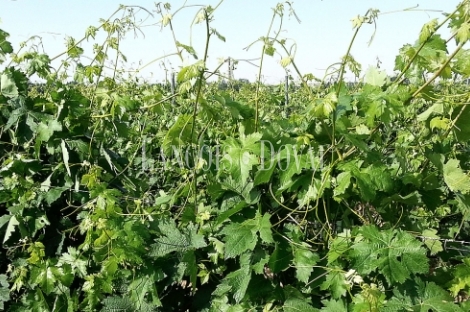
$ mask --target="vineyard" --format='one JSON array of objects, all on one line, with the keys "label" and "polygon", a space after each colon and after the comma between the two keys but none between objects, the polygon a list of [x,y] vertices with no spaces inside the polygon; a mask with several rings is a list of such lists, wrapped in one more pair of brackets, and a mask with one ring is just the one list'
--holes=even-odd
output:
[{"label": "vineyard", "polygon": [[[211,24],[218,7],[200,6],[194,21],[206,31],[205,51],[174,40],[175,58],[191,57],[192,63],[180,67],[173,84],[151,84],[129,76],[116,65],[127,60],[119,46],[125,35],[136,31],[136,7],[121,6],[110,18],[86,29],[84,38],[68,38],[63,55],[48,56],[27,42],[16,48],[10,42],[8,30],[0,30],[0,280],[0,311],[299,311],[362,312],[373,311],[470,312],[470,90],[465,82],[470,76],[470,0],[464,0],[451,12],[424,24],[414,43],[403,45],[395,59],[396,76],[390,78],[379,68],[363,69],[350,53],[358,31],[380,22],[380,11],[370,10],[354,19],[352,38],[343,58],[322,78],[301,71],[285,39],[273,33],[272,25],[252,48],[260,48],[259,74],[261,78],[265,58],[282,56],[279,66],[292,70],[291,85],[270,86],[260,82],[235,81],[223,74],[222,67],[208,68],[207,59],[213,40],[226,40]],[[160,4],[161,28],[171,33],[176,9]],[[273,8],[273,22],[280,21],[295,9],[287,1]],[[93,42],[93,51],[84,51],[83,42]],[[450,29],[451,37],[443,37],[442,29]],[[345,78],[348,73],[355,77],[354,84]],[[92,52],[92,60],[83,56]]]}]

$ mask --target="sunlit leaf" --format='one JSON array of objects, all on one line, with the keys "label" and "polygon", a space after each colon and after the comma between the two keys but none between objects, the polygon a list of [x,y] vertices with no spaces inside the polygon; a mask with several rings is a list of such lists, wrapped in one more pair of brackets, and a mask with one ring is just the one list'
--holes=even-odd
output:
[{"label": "sunlit leaf", "polygon": [[385,71],[381,71],[379,70],[375,67],[369,67],[365,75],[364,82],[364,83],[379,87],[383,86],[385,84],[387,77],[387,75]]},{"label": "sunlit leaf", "polygon": [[8,224],[6,228],[4,237],[3,242],[4,243],[10,238],[15,229],[17,225],[18,227],[19,223],[15,216],[13,215],[9,215],[11,216],[2,216],[2,219],[4,220],[0,220],[0,222],[5,223],[6,219],[7,220]]},{"label": "sunlit leaf", "polygon": [[435,31],[438,24],[438,19],[436,18],[437,19],[433,19],[425,24],[423,26],[420,33],[419,38],[419,43],[424,43]]},{"label": "sunlit leaf", "polygon": [[13,97],[18,96],[18,89],[14,80],[13,76],[10,71],[4,71],[0,76],[0,93],[5,96],[8,97]]},{"label": "sunlit leaf", "polygon": [[460,164],[459,160],[455,159],[450,159],[443,167],[444,180],[447,185],[451,191],[457,192],[461,192],[466,195],[470,190],[470,177],[460,168]]}]

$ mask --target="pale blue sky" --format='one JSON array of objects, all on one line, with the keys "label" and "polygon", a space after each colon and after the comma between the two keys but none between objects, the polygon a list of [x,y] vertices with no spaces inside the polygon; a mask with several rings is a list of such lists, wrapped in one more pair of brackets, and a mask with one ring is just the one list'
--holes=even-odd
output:
[{"label": "pale blue sky", "polygon": [[[301,22],[297,22],[295,18],[286,16],[283,26],[282,36],[294,39],[298,46],[295,60],[303,74],[310,73],[322,78],[324,71],[329,65],[338,61],[345,53],[353,33],[351,19],[359,14],[363,14],[370,8],[379,9],[381,13],[409,8],[419,4],[418,10],[440,10],[450,13],[457,5],[459,0],[397,0],[391,1],[353,0],[295,0],[293,6]],[[119,4],[132,5],[139,5],[151,11],[155,10],[155,2],[148,0],[135,1],[131,0],[45,0],[37,1],[16,0],[0,0],[0,28],[10,33],[10,39],[18,48],[18,44],[33,35],[42,36],[46,52],[52,56],[64,51],[65,35],[80,39],[89,25],[99,26],[99,18],[106,18],[118,8]],[[229,57],[244,59],[259,58],[261,51],[261,43],[256,44],[248,51],[242,50],[261,36],[265,36],[272,16],[271,8],[281,1],[271,0],[225,0],[215,13],[215,20],[212,26],[228,39],[225,43],[213,38],[209,52],[209,67],[213,69],[217,66],[217,59]],[[418,38],[419,32],[423,24],[435,17],[442,18],[442,13],[417,11],[379,15],[376,35],[372,45],[367,46],[374,29],[373,25],[365,25],[356,40],[352,54],[366,69],[368,65],[375,65],[378,57],[388,73],[392,73],[394,60],[399,48],[406,43],[412,43]],[[160,30],[160,25],[142,28],[146,37],[139,36],[136,40],[130,33],[121,48],[135,68],[140,60],[144,64],[156,58],[175,51],[169,29]],[[189,26],[198,9],[193,7],[179,12],[173,20],[177,38],[180,42],[189,45]],[[277,54],[274,58],[267,57],[263,73],[266,82],[276,83],[283,79],[285,71],[279,64],[280,58]],[[205,28],[201,25],[196,25],[193,29],[193,46],[202,58],[205,40]],[[235,78],[246,78],[253,81],[259,69],[242,62],[234,73]],[[141,75],[154,81],[163,79],[164,72],[158,62],[147,68]],[[186,5],[194,4],[215,5],[219,0],[187,0]],[[172,57],[167,64],[177,70],[182,64],[176,57]],[[181,0],[169,0],[173,11],[185,3]],[[145,24],[156,24],[161,18],[155,14],[153,18],[147,19]],[[141,12],[139,16],[144,19],[147,13]],[[450,34],[446,29],[442,34],[446,37]]]}]

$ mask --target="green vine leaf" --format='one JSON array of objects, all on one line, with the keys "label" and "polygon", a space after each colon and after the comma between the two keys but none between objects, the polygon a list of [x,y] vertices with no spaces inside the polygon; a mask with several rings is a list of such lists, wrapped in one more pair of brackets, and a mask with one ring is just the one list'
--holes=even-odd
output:
[{"label": "green vine leaf", "polygon": [[173,220],[160,220],[158,227],[161,233],[161,236],[154,240],[157,242],[151,246],[150,257],[159,258],[167,255],[173,252],[183,253],[191,249],[199,249],[207,246],[203,235],[197,233],[197,225],[190,223],[192,224],[187,225],[184,231],[180,231]]},{"label": "green vine leaf", "polygon": [[296,271],[296,276],[298,280],[304,283],[308,283],[310,276],[313,271],[313,266],[315,266],[320,259],[319,255],[305,248],[299,247],[295,247],[293,251],[293,263],[295,267]]},{"label": "green vine leaf", "polygon": [[49,120],[46,125],[44,122],[39,123],[37,130],[37,139],[41,142],[45,142],[49,141],[49,140],[56,131],[62,131],[62,127],[61,123],[60,123],[55,120]]},{"label": "green vine leaf", "polygon": [[108,297],[103,300],[103,307],[102,312],[110,312],[114,311],[129,312],[135,311],[135,306],[129,298],[125,297],[123,298],[115,296],[111,296],[113,297]]},{"label": "green vine leaf", "polygon": [[390,169],[385,166],[381,165],[375,165],[375,164],[361,170],[361,174],[367,174],[370,178],[370,180],[373,184],[373,188],[379,191],[388,192],[392,190],[394,185],[392,179],[391,172],[390,174]]},{"label": "green vine leaf", "polygon": [[63,254],[62,255],[59,259],[57,266],[62,268],[65,264],[70,265],[74,273],[78,275],[78,276],[82,278],[86,276],[87,276],[87,261],[82,257],[80,253],[77,249],[72,247],[68,247],[68,252]]},{"label": "green vine leaf", "polygon": [[39,54],[36,52],[30,52],[28,53],[27,53],[23,56],[25,60],[29,60],[29,62],[27,67],[27,71],[26,71],[28,76],[31,76],[35,74],[42,78],[47,78],[47,77],[50,73],[50,68],[51,68],[50,64],[51,60],[47,54]]},{"label": "green vine leaf", "polygon": [[[453,127],[453,131],[457,137],[459,141],[463,142],[468,141],[470,140],[470,124],[468,121],[470,118],[470,110],[467,105],[463,105],[458,107],[453,114],[453,116],[454,120],[459,115],[460,115],[456,121],[455,122],[455,126]],[[470,63],[469,66],[469,70],[468,74],[470,75]],[[468,56],[470,57],[470,51]]]},{"label": "green vine leaf", "polygon": [[342,197],[342,195],[344,195],[351,184],[351,178],[352,176],[350,172],[341,172],[336,178],[336,185],[334,189],[334,199],[337,201],[341,201]]},{"label": "green vine leaf", "polygon": [[258,156],[260,152],[260,146],[258,143],[262,136],[260,133],[253,133],[246,136],[241,131],[239,140],[229,137],[224,143],[223,149],[224,147],[225,154],[221,162],[221,167],[225,170],[230,173],[232,178],[240,184],[244,184],[248,179],[251,170],[253,166],[258,164]]},{"label": "green vine leaf", "polygon": [[259,233],[259,235],[262,241],[268,244],[270,244],[274,243],[274,240],[272,234],[272,225],[270,221],[271,215],[267,213],[262,217],[261,218],[259,214],[257,214],[257,218],[259,221],[258,229]]},{"label": "green vine leaf", "polygon": [[431,311],[436,312],[463,312],[463,310],[457,305],[453,303],[453,299],[449,294],[449,293],[437,285],[433,282],[424,282],[419,279],[417,279],[413,288],[408,290],[403,288],[393,290],[394,297],[387,301],[381,311],[387,312],[402,311],[412,311],[427,312]]},{"label": "green vine leaf", "polygon": [[287,269],[288,269],[293,259],[292,250],[290,244],[284,239],[280,239],[282,240],[276,242],[276,246],[269,260],[269,267],[273,273],[278,273]]},{"label": "green vine leaf", "polygon": [[77,44],[75,39],[71,37],[70,37],[68,38],[67,39],[66,45],[67,49],[67,53],[70,58],[79,58],[84,52],[83,48],[79,47]]},{"label": "green vine leaf", "polygon": [[306,312],[317,312],[321,311],[315,308],[314,308],[305,300],[294,298],[295,299],[290,299],[286,300],[283,306],[283,311],[288,312],[301,312],[299,311]]},{"label": "green vine leaf", "polygon": [[170,155],[172,151],[176,152],[180,152],[179,148],[186,144],[190,143],[191,137],[191,131],[193,124],[193,119],[191,115],[182,115],[184,114],[178,116],[176,121],[171,127],[166,134],[163,141],[162,148],[165,156]]},{"label": "green vine leaf", "polygon": [[177,46],[182,48],[191,55],[192,55],[197,61],[198,57],[196,53],[196,50],[191,46],[186,45],[181,43],[177,41],[176,44]]},{"label": "green vine leaf", "polygon": [[444,112],[444,107],[442,103],[435,103],[427,109],[422,113],[417,116],[417,121],[419,121],[421,122],[426,120],[431,116],[434,114],[443,114]]},{"label": "green vine leaf", "polygon": [[450,124],[450,120],[448,118],[438,117],[434,117],[430,122],[430,126],[431,130],[438,129],[442,130],[446,130],[448,129]]},{"label": "green vine leaf", "polygon": [[466,290],[466,291],[470,290],[470,258],[464,258],[462,264],[458,264],[455,268],[453,274],[453,278],[451,282],[451,286],[449,290],[451,291],[454,297],[456,297],[461,290]]},{"label": "green vine leaf", "polygon": [[457,43],[464,43],[468,41],[470,37],[470,24],[469,22],[465,22],[460,25],[460,26],[456,31],[456,39]]},{"label": "green vine leaf", "polygon": [[233,258],[242,254],[250,250],[254,250],[255,247],[258,241],[258,232],[262,241],[269,244],[274,243],[272,235],[272,226],[269,220],[271,216],[270,214],[266,214],[262,217],[258,212],[254,219],[247,220],[242,223],[232,223],[225,226],[221,232],[221,234],[225,235],[225,258]]},{"label": "green vine leaf", "polygon": [[55,276],[53,272],[53,267],[47,266],[48,267],[41,266],[43,267],[37,268],[32,273],[32,277],[33,281],[39,285],[44,293],[47,295],[51,294],[55,289],[55,284],[57,281]]},{"label": "green vine leaf", "polygon": [[385,71],[381,71],[376,68],[371,66],[367,71],[364,78],[364,83],[377,87],[381,87],[386,83],[387,75]]},{"label": "green vine leaf", "polygon": [[4,61],[4,56],[13,52],[13,48],[11,44],[7,39],[9,37],[9,33],[6,32],[0,29],[0,63],[1,65]]},{"label": "green vine leaf", "polygon": [[150,275],[144,275],[134,279],[130,284],[128,288],[128,292],[130,293],[130,298],[133,302],[134,306],[138,307],[138,310],[141,310],[141,305],[146,302],[149,302],[145,298],[151,298],[150,302],[153,304],[153,308],[157,307],[161,307],[162,305],[158,296],[156,287],[155,286],[155,281],[161,280],[160,275],[163,277],[163,272],[157,270],[157,271]]},{"label": "green vine leaf", "polygon": [[459,74],[464,78],[468,78],[470,75],[470,50],[465,49],[463,49],[458,52],[456,56],[452,61],[453,67],[453,71]]},{"label": "green vine leaf", "polygon": [[320,289],[323,290],[327,290],[331,291],[332,298],[338,299],[346,295],[347,292],[350,288],[350,283],[346,281],[345,274],[340,268],[333,267],[328,273],[325,281],[321,284]]},{"label": "green vine leaf", "polygon": [[[443,243],[439,240],[439,236],[437,234],[437,230],[433,229],[427,229],[422,232],[422,236],[425,237],[424,240],[425,245],[429,248],[431,255],[435,255],[444,250],[442,244]],[[426,237],[430,238],[431,239],[426,239]]]},{"label": "green vine leaf", "polygon": [[400,230],[390,230],[380,231],[374,226],[363,226],[360,231],[363,239],[358,238],[357,242],[352,245],[351,257],[354,259],[354,267],[362,277],[376,270],[384,276],[388,284],[392,285],[396,282],[403,283],[410,278],[412,274],[424,273],[428,272],[428,259],[426,256],[426,251],[418,240],[409,234]]},{"label": "green vine leaf", "polygon": [[[285,189],[291,186],[295,179],[293,179],[294,176],[301,173],[303,170],[308,169],[315,165],[319,166],[321,160],[313,154],[307,154],[301,153],[295,145],[287,144],[277,156],[272,158],[272,162],[268,165],[275,167],[279,165],[279,161],[283,162],[280,165],[283,169],[280,173],[280,189]],[[273,159],[277,158],[277,162],[278,163]]]},{"label": "green vine leaf", "polygon": [[336,109],[338,102],[338,98],[335,92],[330,92],[323,98],[317,99],[309,108],[309,112],[312,116],[317,117],[327,117]]},{"label": "green vine leaf", "polygon": [[249,284],[251,279],[251,268],[249,264],[250,260],[250,254],[246,253],[240,257],[240,269],[239,269],[228,274],[217,287],[213,294],[217,296],[221,296],[229,292],[233,294],[234,300],[238,303],[242,301],[245,296]]},{"label": "green vine leaf", "polygon": [[351,234],[350,230],[345,229],[342,233],[339,233],[337,237],[334,238],[329,247],[328,258],[328,264],[330,265],[334,263],[348,251],[350,247],[351,241]]},{"label": "green vine leaf", "polygon": [[19,223],[15,216],[13,215],[5,215],[1,217],[0,222],[0,227],[7,222],[8,222],[7,228],[6,228],[4,237],[3,242],[3,244],[10,238],[12,234],[15,230],[15,227],[19,225]]},{"label": "green vine leaf", "polygon": [[283,306],[283,311],[290,312],[298,312],[302,311],[309,312],[319,312],[320,310],[313,308],[306,298],[300,293],[301,292],[288,284],[284,289],[284,295],[286,299]]},{"label": "green vine leaf", "polygon": [[386,297],[384,293],[374,284],[365,284],[365,283],[361,285],[362,291],[355,296],[353,300],[354,304],[353,308],[353,312],[364,312],[366,311],[371,312],[379,312],[383,311],[383,307],[385,302]]},{"label": "green vine leaf", "polygon": [[9,301],[10,299],[10,293],[9,284],[7,278],[8,277],[4,274],[0,274],[0,310],[3,310],[4,308],[4,303]]},{"label": "green vine leaf", "polygon": [[16,85],[15,81],[11,72],[12,71],[4,71],[0,76],[0,93],[5,96],[10,98],[15,97],[19,95],[18,88]]},{"label": "green vine leaf", "polygon": [[242,223],[233,223],[228,225],[222,230],[221,234],[225,235],[225,258],[233,258],[242,254],[255,248],[258,238],[256,233],[257,231],[257,227],[253,220],[248,220]]},{"label": "green vine leaf", "polygon": [[320,311],[329,312],[348,312],[347,306],[345,304],[342,300],[337,300],[332,299],[328,300],[324,300],[321,302],[325,305],[324,306]]},{"label": "green vine leaf", "polygon": [[459,160],[455,159],[450,159],[444,164],[443,168],[444,180],[447,185],[451,191],[456,192],[460,192],[466,195],[470,190],[470,179],[468,175],[460,168],[460,164]]},{"label": "green vine leaf", "polygon": [[224,41],[222,42],[226,42],[226,38],[217,31],[216,29],[212,28],[211,29],[211,34],[215,34],[219,40]]},{"label": "green vine leaf", "polygon": [[419,43],[421,44],[427,41],[431,35],[435,32],[438,24],[438,19],[436,18],[428,22],[429,23],[424,24],[421,30],[419,37]]}]

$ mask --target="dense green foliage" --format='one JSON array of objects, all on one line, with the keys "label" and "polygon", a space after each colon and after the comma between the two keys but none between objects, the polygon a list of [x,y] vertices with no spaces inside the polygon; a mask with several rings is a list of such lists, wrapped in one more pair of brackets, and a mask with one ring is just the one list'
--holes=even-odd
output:
[{"label": "dense green foliage", "polygon": [[[403,46],[396,59],[397,79],[391,80],[376,67],[363,72],[348,50],[338,68],[334,83],[316,88],[308,87],[312,75],[301,75],[290,53],[281,59],[282,66],[292,66],[302,82],[300,87],[292,90],[288,107],[283,104],[283,87],[273,88],[256,83],[220,88],[206,81],[213,74],[204,65],[212,37],[224,38],[209,25],[215,10],[205,6],[197,16],[208,29],[205,56],[178,72],[178,90],[174,95],[164,86],[143,84],[114,70],[111,76],[102,71],[108,57],[126,58],[118,49],[125,32],[135,28],[129,15],[112,24],[109,20],[87,30],[85,39],[93,39],[98,31],[106,33],[106,42],[95,46],[93,62],[85,65],[79,40],[68,39],[66,56],[58,69],[51,68],[53,58],[33,50],[16,54],[5,31],[0,30],[0,207],[0,268],[0,308],[9,311],[457,311],[470,311],[466,296],[470,288],[470,257],[466,242],[470,240],[470,112],[468,106],[470,95],[466,86],[458,82],[470,76],[470,50],[463,49],[470,37],[470,1],[464,1],[441,21],[434,20],[425,25],[416,43]],[[264,36],[261,40],[263,55],[273,55],[276,49],[288,53],[283,39]],[[372,10],[354,20],[355,32],[368,23],[375,23],[379,13]],[[343,79],[346,69],[362,78],[360,84],[346,84]],[[197,54],[192,47],[176,42],[177,54]],[[163,27],[171,24],[170,6],[161,9]],[[454,36],[448,40],[438,35],[440,27],[450,26]],[[276,6],[273,18],[283,18],[284,5]],[[39,87],[30,84],[34,75],[46,82]],[[76,84],[65,83],[73,67]],[[455,39],[457,50],[449,52],[446,45]],[[134,15],[132,8],[122,7],[123,11]]]}]

